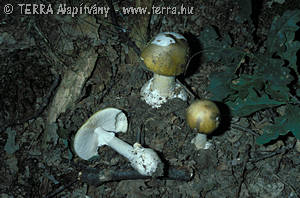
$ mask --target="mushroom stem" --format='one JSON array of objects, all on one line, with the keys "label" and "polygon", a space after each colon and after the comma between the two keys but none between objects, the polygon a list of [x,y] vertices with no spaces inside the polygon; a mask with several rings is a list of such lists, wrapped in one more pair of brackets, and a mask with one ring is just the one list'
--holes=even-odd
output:
[{"label": "mushroom stem", "polygon": [[154,73],[153,77],[152,86],[151,85],[152,90],[158,90],[158,91],[162,97],[166,97],[171,96],[175,88],[176,83],[175,80],[175,76],[167,76],[161,75]]},{"label": "mushroom stem", "polygon": [[192,140],[191,143],[192,143],[196,146],[197,150],[204,149],[208,149],[211,145],[211,143],[207,141],[207,135],[202,133],[198,133]]},{"label": "mushroom stem", "polygon": [[106,145],[110,147],[123,156],[128,159],[131,164],[132,167],[137,170],[140,174],[150,176],[159,176],[164,173],[163,172],[163,165],[160,159],[154,150],[153,150],[149,148],[143,148],[140,144],[136,143],[132,146],[127,143],[116,137],[115,138],[115,133],[106,131],[101,127],[99,127],[95,129],[95,132],[98,136],[98,146]]},{"label": "mushroom stem", "polygon": [[[134,154],[133,147],[127,143],[123,141],[116,137],[113,137],[110,141],[105,144],[110,147],[118,153],[129,160],[130,161],[132,161],[134,158]],[[108,132],[113,136],[114,136],[114,133]]]}]

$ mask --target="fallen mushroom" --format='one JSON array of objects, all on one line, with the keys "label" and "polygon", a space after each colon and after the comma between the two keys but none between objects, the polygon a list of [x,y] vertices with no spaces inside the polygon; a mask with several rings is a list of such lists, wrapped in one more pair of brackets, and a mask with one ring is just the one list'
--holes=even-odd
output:
[{"label": "fallen mushroom", "polygon": [[98,150],[98,144],[97,135],[93,131],[98,127],[102,127],[105,131],[123,132],[127,132],[128,124],[127,119],[125,115],[121,110],[114,108],[107,108],[97,112],[88,119],[85,123],[78,131],[75,136],[74,143],[74,148],[77,155],[81,158],[87,160],[94,156],[98,155],[97,148]]},{"label": "fallen mushroom", "polygon": [[220,121],[220,112],[218,108],[214,102],[207,100],[195,100],[187,109],[186,116],[187,122],[190,128],[197,130],[197,132],[199,132],[196,137],[191,141],[196,145],[197,149],[207,149],[209,148],[211,144],[207,141],[207,134],[209,134],[213,132],[219,125]]},{"label": "fallen mushroom", "polygon": [[128,159],[132,167],[140,173],[140,174],[150,176],[156,176],[162,174],[163,170],[163,165],[160,159],[154,150],[147,148],[142,147],[139,143],[136,143],[132,146],[116,137],[115,136],[115,132],[126,132],[128,126],[127,119],[125,115],[121,110],[113,108],[107,108],[94,114],[78,131],[75,136],[74,143],[74,149],[77,155],[82,159],[87,160],[99,153],[97,151],[100,146],[106,145],[110,147],[123,156]]},{"label": "fallen mushroom", "polygon": [[164,32],[159,34],[150,41],[142,52],[141,54],[141,58],[144,62],[147,68],[154,73],[153,77],[142,87],[141,92],[142,99],[148,104],[154,108],[158,108],[169,99],[175,98],[179,98],[183,100],[187,100],[187,93],[181,85],[175,81],[175,77],[183,73],[186,69],[186,65],[188,61],[189,51],[188,44],[186,38],[182,35],[177,33],[171,32]]}]

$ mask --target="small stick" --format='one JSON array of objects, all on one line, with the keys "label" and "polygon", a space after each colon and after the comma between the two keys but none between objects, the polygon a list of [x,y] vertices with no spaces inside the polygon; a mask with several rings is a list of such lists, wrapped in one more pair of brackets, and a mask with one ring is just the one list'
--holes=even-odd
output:
[{"label": "small stick", "polygon": [[141,129],[137,131],[136,140],[136,142],[140,143],[142,145],[146,144],[145,143],[145,139],[144,135],[145,137],[144,130],[144,124],[141,124],[140,128]]},{"label": "small stick", "polygon": [[[84,182],[90,184],[88,185],[98,186],[104,183],[108,182],[124,180],[149,179],[153,177],[149,176],[145,176],[138,173],[137,171],[133,170],[128,170],[124,171],[118,170],[119,171],[113,170],[107,170],[109,169],[100,170],[95,168],[91,168],[89,167],[79,172],[78,176],[80,181]],[[193,172],[189,170],[186,168],[180,168],[169,167],[166,176],[158,177],[158,179],[175,180],[187,181],[191,180],[193,176]]]},{"label": "small stick", "polygon": [[118,27],[120,27],[118,23],[117,16],[113,5],[112,0],[106,0],[107,3],[111,11],[110,10],[110,15],[112,22],[112,23],[116,28],[117,32],[118,32],[121,39],[124,42],[130,47],[131,47],[138,56],[140,56],[141,52],[141,51],[137,45],[130,39],[127,33],[117,28]]},{"label": "small stick", "polygon": [[180,87],[181,85],[188,94],[189,94],[192,99],[193,100],[198,99],[196,98],[200,98],[193,93],[182,83],[177,79],[176,78],[176,83],[180,84]]},{"label": "small stick", "polygon": [[259,134],[252,130],[248,128],[246,128],[237,124],[231,123],[230,126],[231,128],[236,129],[240,131],[248,132],[255,136],[259,136]]},{"label": "small stick", "polygon": [[65,190],[66,189],[70,187],[76,183],[77,181],[78,183],[78,179],[75,180],[71,182],[66,185],[61,186],[57,189],[51,193],[47,195],[46,194],[46,198],[52,198],[54,197]]},{"label": "small stick", "polygon": [[290,150],[294,147],[295,143],[293,144],[288,145],[283,148],[276,150],[273,152],[260,156],[249,159],[249,162],[256,163],[262,160],[264,160],[280,154],[282,154]]}]

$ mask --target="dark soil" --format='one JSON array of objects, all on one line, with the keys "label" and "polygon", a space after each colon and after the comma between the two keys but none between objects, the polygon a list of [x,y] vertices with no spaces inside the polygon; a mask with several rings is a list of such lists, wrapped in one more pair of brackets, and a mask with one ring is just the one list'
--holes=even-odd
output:
[{"label": "dark soil", "polygon": [[[57,144],[51,143],[44,148],[41,139],[46,129],[47,110],[61,79],[71,60],[75,54],[87,45],[78,45],[71,55],[58,57],[63,62],[60,66],[48,51],[49,49],[34,30],[35,25],[43,27],[45,32],[54,32],[55,22],[50,20],[51,16],[25,15],[17,14],[13,16],[1,13],[0,30],[0,39],[2,43],[0,55],[0,107],[0,198],[35,197],[62,197],[121,198],[168,197],[172,198],[199,197],[213,198],[222,197],[258,197],[267,198],[286,197],[293,198],[300,197],[300,156],[294,147],[296,140],[292,135],[282,138],[267,145],[256,145],[255,140],[259,124],[263,125],[264,111],[259,115],[247,118],[232,118],[223,120],[219,129],[209,137],[213,147],[206,150],[197,150],[191,140],[197,135],[186,124],[185,111],[192,100],[184,101],[177,99],[170,100],[160,108],[154,109],[140,99],[140,89],[152,76],[151,72],[144,70],[141,62],[129,63],[127,51],[130,47],[121,38],[110,18],[97,17],[100,22],[99,35],[101,41],[97,48],[99,56],[94,70],[86,82],[80,98],[65,112],[60,115],[55,124],[59,138]],[[118,172],[132,170],[128,161],[110,148],[104,146],[99,149],[99,156],[89,161],[85,161],[76,156],[72,146],[75,133],[93,113],[106,107],[120,108],[127,116],[129,123],[129,130],[125,133],[117,136],[132,145],[141,139],[144,146],[154,149],[159,155],[167,167],[172,167],[193,173],[191,179],[186,181],[152,178],[133,180],[109,181],[97,186],[77,180],[79,172],[83,172],[88,168],[95,168],[100,171],[111,170]],[[248,50],[255,50],[265,40],[273,18],[288,9],[300,8],[298,0],[287,0],[284,4],[275,3],[268,5],[271,1],[253,1],[253,24],[241,23],[236,20],[240,10],[238,4],[228,0],[192,1],[154,1],[157,6],[183,6],[195,8],[193,15],[160,15],[152,16],[150,23],[148,40],[161,31],[171,31],[183,33],[191,43],[192,54],[201,50],[201,44],[196,42],[203,27],[211,25],[217,28],[220,34],[229,33],[235,45]],[[179,76],[180,81],[193,93],[200,98],[209,98],[210,94],[205,90],[209,84],[208,77],[210,73],[221,70],[223,64],[201,63],[201,54],[192,60],[185,76]],[[136,16],[124,15],[117,11],[117,19],[120,26],[129,32]],[[113,1],[116,8],[134,6],[134,1]],[[227,113],[222,104],[219,104],[223,113]],[[6,3],[0,2],[1,10]],[[248,34],[255,34],[254,40]]]}]

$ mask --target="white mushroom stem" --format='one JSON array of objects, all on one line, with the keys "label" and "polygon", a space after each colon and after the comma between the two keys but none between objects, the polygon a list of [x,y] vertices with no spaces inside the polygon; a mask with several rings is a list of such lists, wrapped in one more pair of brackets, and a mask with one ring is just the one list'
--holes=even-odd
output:
[{"label": "white mushroom stem", "polygon": [[167,76],[161,75],[154,73],[153,77],[152,86],[151,85],[152,90],[158,90],[159,94],[163,97],[167,97],[172,96],[173,93],[176,85],[175,78],[175,76]]},{"label": "white mushroom stem", "polygon": [[184,101],[188,100],[187,99],[187,94],[185,90],[180,84],[175,81],[175,76],[167,76],[156,74],[154,72],[154,76],[142,87],[141,92],[142,99],[148,104],[152,106],[152,108],[158,108],[169,99],[177,98],[181,99]]},{"label": "white mushroom stem", "polygon": [[[106,145],[110,147],[118,153],[125,157],[126,158],[130,161],[133,159],[133,148],[132,146],[116,137],[115,138],[115,134],[112,132],[108,132],[102,131],[99,133],[98,142],[101,142],[101,144],[98,143],[98,146]],[[96,134],[99,130],[97,130],[98,128],[95,130]]]},{"label": "white mushroom stem", "polygon": [[204,149],[209,149],[209,148],[211,145],[211,143],[207,141],[207,135],[202,133],[199,133],[192,139],[191,144],[192,142],[195,146],[197,150]]},{"label": "white mushroom stem", "polygon": [[116,137],[115,138],[115,133],[102,130],[104,129],[100,127],[95,129],[95,134],[99,135],[98,136],[98,146],[106,145],[110,147],[123,156],[128,159],[131,164],[131,166],[141,174],[143,175],[152,176],[156,171],[160,163],[162,163],[156,152],[149,148],[143,148],[140,144],[136,143],[132,146]]}]

